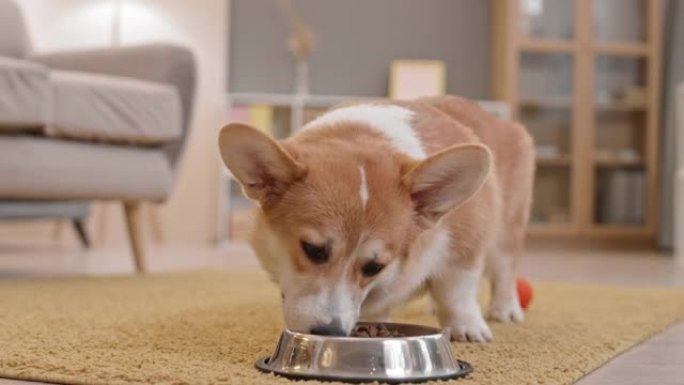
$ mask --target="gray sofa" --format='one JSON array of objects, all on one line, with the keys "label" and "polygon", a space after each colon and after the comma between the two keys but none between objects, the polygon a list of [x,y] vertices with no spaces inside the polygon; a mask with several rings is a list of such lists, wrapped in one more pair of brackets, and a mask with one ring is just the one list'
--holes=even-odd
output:
[{"label": "gray sofa", "polygon": [[44,202],[114,200],[123,202],[136,265],[140,272],[145,268],[138,219],[140,202],[163,202],[170,194],[174,183],[175,173],[187,134],[192,108],[196,78],[194,57],[187,48],[164,44],[44,54],[32,54],[26,28],[19,7],[11,0],[0,0],[0,205],[35,201],[37,209]]}]

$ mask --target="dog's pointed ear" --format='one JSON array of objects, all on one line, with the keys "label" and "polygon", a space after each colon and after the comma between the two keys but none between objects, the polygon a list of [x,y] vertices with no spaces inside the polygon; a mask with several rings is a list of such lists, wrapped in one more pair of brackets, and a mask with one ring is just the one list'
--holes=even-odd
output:
[{"label": "dog's pointed ear", "polygon": [[434,224],[446,213],[464,202],[477,192],[484,183],[490,172],[492,160],[490,152],[485,146],[477,144],[466,144],[453,146],[436,153],[414,165],[403,177],[403,183],[409,188],[415,208],[420,215]]},{"label": "dog's pointed ear", "polygon": [[263,205],[276,200],[284,193],[290,184],[306,175],[306,167],[297,161],[275,140],[258,130],[245,124],[233,123],[222,128],[219,137],[219,149],[223,162],[241,184],[245,194],[250,198],[258,201]]}]

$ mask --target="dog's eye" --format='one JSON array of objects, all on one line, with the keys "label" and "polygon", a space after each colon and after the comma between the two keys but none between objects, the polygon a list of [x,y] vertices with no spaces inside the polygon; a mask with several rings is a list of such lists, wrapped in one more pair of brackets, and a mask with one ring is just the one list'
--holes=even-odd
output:
[{"label": "dog's eye", "polygon": [[372,261],[365,264],[362,268],[362,274],[366,277],[372,277],[378,274],[384,269],[385,265],[379,263],[374,261]]},{"label": "dog's eye", "polygon": [[313,263],[320,264],[324,263],[328,260],[329,254],[328,247],[315,245],[302,241],[301,240],[301,245],[302,249],[307,256]]}]

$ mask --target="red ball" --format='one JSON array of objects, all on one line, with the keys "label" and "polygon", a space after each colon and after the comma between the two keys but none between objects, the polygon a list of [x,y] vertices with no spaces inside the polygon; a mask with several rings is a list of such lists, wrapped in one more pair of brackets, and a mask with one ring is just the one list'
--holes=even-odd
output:
[{"label": "red ball", "polygon": [[527,309],[529,306],[533,298],[533,290],[532,286],[529,281],[523,278],[517,278],[516,283],[520,304],[523,309]]}]

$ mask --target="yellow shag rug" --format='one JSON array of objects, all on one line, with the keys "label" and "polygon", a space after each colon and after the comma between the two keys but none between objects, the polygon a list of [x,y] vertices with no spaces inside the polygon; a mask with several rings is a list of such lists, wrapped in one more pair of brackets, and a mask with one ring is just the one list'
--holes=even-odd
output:
[{"label": "yellow shag rug", "polygon": [[[0,377],[71,384],[290,384],[288,380],[258,372],[253,366],[255,359],[271,354],[282,326],[279,291],[260,273],[194,272],[140,277],[61,279],[0,282]],[[675,290],[625,288],[547,283],[536,283],[536,298],[523,325],[492,325],[496,341],[490,344],[454,344],[455,355],[474,364],[475,372],[460,384],[570,384],[621,352],[664,328],[684,316],[684,293]],[[400,321],[435,324],[422,304],[414,304],[399,312],[394,319]]]}]

